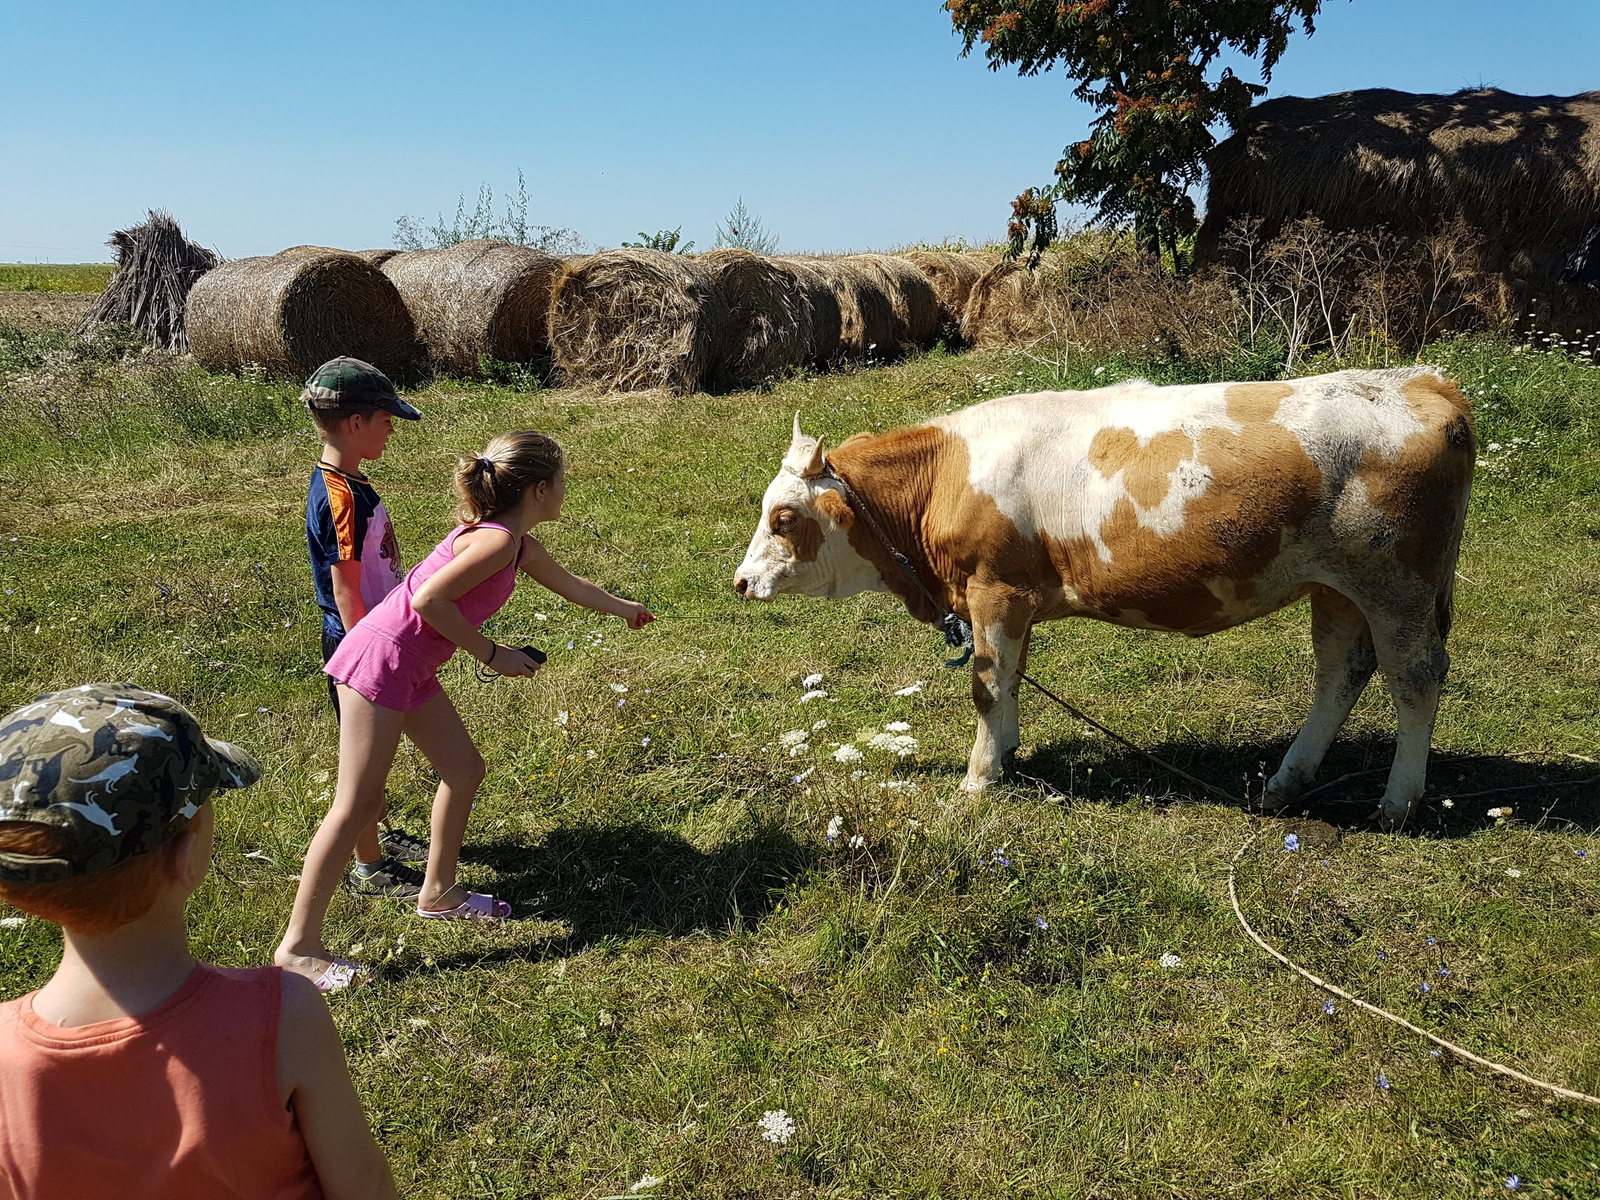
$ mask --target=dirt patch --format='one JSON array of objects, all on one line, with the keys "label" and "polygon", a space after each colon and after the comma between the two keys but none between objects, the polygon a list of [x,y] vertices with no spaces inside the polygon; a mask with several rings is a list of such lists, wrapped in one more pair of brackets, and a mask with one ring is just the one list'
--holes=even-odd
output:
[{"label": "dirt patch", "polygon": [[94,294],[36,292],[16,292],[0,291],[0,324],[10,324],[24,329],[33,330],[75,324],[84,314],[96,298]]}]

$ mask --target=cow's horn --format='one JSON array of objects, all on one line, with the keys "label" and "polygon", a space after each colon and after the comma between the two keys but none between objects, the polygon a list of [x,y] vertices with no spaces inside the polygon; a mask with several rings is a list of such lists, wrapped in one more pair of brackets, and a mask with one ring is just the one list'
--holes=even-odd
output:
[{"label": "cow's horn", "polygon": [[800,421],[800,412],[797,410],[794,416],[792,440],[795,443],[800,442],[804,436],[802,432]]},{"label": "cow's horn", "polygon": [[803,472],[804,478],[813,478],[821,474],[825,467],[825,457],[823,447],[824,436],[819,436],[815,442],[810,460]]}]

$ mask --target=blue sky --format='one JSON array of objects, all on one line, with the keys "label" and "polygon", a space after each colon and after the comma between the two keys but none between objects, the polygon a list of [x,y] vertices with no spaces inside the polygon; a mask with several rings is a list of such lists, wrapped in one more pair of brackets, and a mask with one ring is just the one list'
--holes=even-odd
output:
[{"label": "blue sky", "polygon": [[[1081,136],[1089,118],[1059,73],[1024,79],[963,59],[938,0],[759,0],[671,3],[513,3],[506,0],[202,3],[185,0],[0,0],[0,261],[86,261],[106,258],[104,238],[154,205],[171,209],[192,237],[234,258],[307,242],[358,248],[391,244],[396,216],[431,218],[486,181],[502,195],[526,172],[535,221],[573,228],[594,244],[613,245],[639,231],[677,226],[703,247],[740,196],[790,250],[868,249],[959,235],[974,240],[1002,233],[1010,199],[1024,186],[1046,182],[1063,145]],[[1273,79],[1272,94],[1311,94],[1373,86],[1436,92],[1489,83],[1514,92],[1568,94],[1600,87],[1600,1],[1572,0],[1328,0],[1315,38],[1295,40]]]}]

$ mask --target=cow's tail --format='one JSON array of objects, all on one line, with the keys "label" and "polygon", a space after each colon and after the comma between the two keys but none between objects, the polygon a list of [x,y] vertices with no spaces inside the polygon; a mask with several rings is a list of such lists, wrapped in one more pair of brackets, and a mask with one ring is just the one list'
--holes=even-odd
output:
[{"label": "cow's tail", "polygon": [[1447,641],[1452,627],[1456,569],[1462,541],[1471,488],[1470,481],[1462,500],[1460,517],[1452,534],[1452,541],[1445,559],[1444,570],[1445,576],[1436,594],[1435,603],[1436,623],[1441,641]]}]

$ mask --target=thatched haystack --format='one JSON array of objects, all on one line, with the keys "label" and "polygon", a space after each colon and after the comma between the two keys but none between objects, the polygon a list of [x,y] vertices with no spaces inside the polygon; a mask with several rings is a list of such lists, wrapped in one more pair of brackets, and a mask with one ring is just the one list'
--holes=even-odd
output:
[{"label": "thatched haystack", "polygon": [[970,287],[961,322],[961,333],[964,340],[977,347],[990,348],[1031,344],[1048,335],[1048,322],[1042,308],[1041,276],[1039,269],[1030,269],[1018,260],[1001,259],[981,275]]},{"label": "thatched haystack", "polygon": [[327,254],[339,254],[352,253],[339,248],[310,244],[303,244],[286,248],[278,252],[274,257],[285,258],[304,258]]},{"label": "thatched haystack", "polygon": [[552,288],[548,325],[553,366],[567,382],[593,384],[624,391],[664,388],[684,392],[699,390],[714,379],[724,356],[729,327],[729,310],[708,269],[687,256],[642,249],[618,249],[567,261]]},{"label": "thatched haystack", "polygon": [[224,263],[201,278],[189,295],[188,316],[190,347],[201,364],[210,370],[237,369],[255,363],[274,376],[301,379],[330,359],[345,354],[371,362],[387,372],[399,371],[412,360],[418,348],[414,323],[392,282],[378,269],[349,253],[333,252],[319,255],[249,258]]},{"label": "thatched haystack", "polygon": [[434,363],[462,374],[477,375],[483,358],[526,364],[548,353],[547,319],[552,285],[561,268],[561,260],[540,251],[505,241],[473,240],[445,248],[399,253],[382,262],[381,269],[397,288]]},{"label": "thatched haystack", "polygon": [[830,281],[822,271],[818,270],[814,261],[795,257],[788,257],[781,260],[794,276],[799,296],[806,309],[811,335],[805,358],[806,364],[826,368],[840,353],[841,326],[840,302]]},{"label": "thatched haystack", "polygon": [[838,312],[839,324],[835,352],[818,363],[841,357],[848,358],[889,357],[899,348],[894,340],[894,315],[884,275],[845,258],[788,256],[780,260],[793,267],[805,269],[807,282],[813,284],[820,282],[831,291]]},{"label": "thatched haystack", "polygon": [[729,387],[750,387],[807,361],[813,350],[812,310],[793,267],[776,259],[735,248],[723,248],[700,255],[697,261],[708,270],[729,308],[729,328],[726,349],[719,374],[719,384]]},{"label": "thatched haystack", "polygon": [[148,335],[156,346],[181,354],[189,349],[186,315],[187,298],[196,281],[222,261],[219,255],[187,241],[173,216],[161,210],[149,210],[145,224],[114,232],[108,241],[115,254],[117,266],[105,288],[76,326],[76,333],[87,337],[96,326],[109,323],[129,323]]},{"label": "thatched haystack", "polygon": [[1585,306],[1600,312],[1600,294],[1559,280],[1566,265],[1600,215],[1600,91],[1572,97],[1526,97],[1487,88],[1433,96],[1374,89],[1313,98],[1283,97],[1253,108],[1245,128],[1216,147],[1207,158],[1211,180],[1206,219],[1196,248],[1202,261],[1218,261],[1229,225],[1245,215],[1263,219],[1261,238],[1269,241],[1287,222],[1313,214],[1332,230],[1388,228],[1391,233],[1421,239],[1457,222],[1473,232],[1483,275],[1513,312],[1536,297],[1576,318]]},{"label": "thatched haystack", "polygon": [[922,272],[931,287],[939,312],[941,331],[959,331],[973,285],[997,261],[996,257],[974,253],[959,253],[940,251],[910,251],[901,256]]},{"label": "thatched haystack", "polygon": [[353,251],[355,255],[372,265],[379,267],[402,252],[398,249],[392,248],[376,248]]},{"label": "thatched haystack", "polygon": [[852,255],[845,260],[880,277],[882,288],[890,303],[892,315],[890,339],[891,352],[914,348],[929,348],[937,341],[940,330],[939,308],[933,289],[921,271],[903,257],[879,254]]}]

